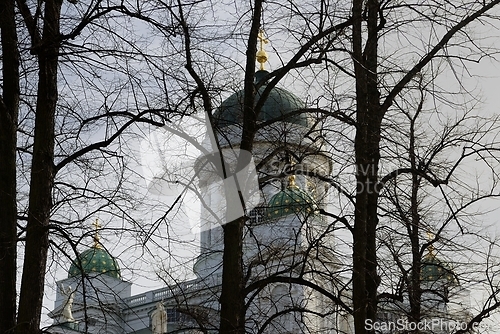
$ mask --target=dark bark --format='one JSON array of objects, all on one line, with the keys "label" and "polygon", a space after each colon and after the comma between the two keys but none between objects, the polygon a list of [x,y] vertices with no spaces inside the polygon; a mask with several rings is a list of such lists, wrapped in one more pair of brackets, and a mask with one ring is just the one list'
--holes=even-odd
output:
[{"label": "dark bark", "polygon": [[0,9],[1,46],[3,53],[2,65],[3,93],[0,99],[0,156],[3,160],[0,164],[0,202],[2,207],[0,213],[0,333],[8,333],[12,331],[15,325],[16,317],[16,231],[17,213],[16,190],[16,150],[17,142],[16,138],[19,100],[19,52],[17,46],[17,37],[15,21],[15,5],[13,0],[6,0],[1,2]]},{"label": "dark bark", "polygon": [[377,65],[378,67],[377,42],[379,29],[377,24],[379,4],[377,0],[370,0],[366,2],[367,18],[367,39],[363,49],[363,1],[353,0],[353,55],[356,80],[357,126],[355,140],[356,174],[357,185],[356,189],[355,220],[353,238],[354,242],[353,251],[353,312],[355,330],[357,334],[366,333],[365,320],[376,321],[377,300],[376,296],[378,284],[376,250],[376,229],[378,221],[377,210],[379,191],[378,175],[380,155],[381,121],[383,116],[379,100]]},{"label": "dark bark", "polygon": [[[366,306],[367,302],[365,269],[366,265],[366,235],[367,211],[363,204],[367,202],[367,194],[362,190],[362,185],[366,184],[366,175],[358,170],[356,177],[357,182],[356,193],[355,218],[353,237],[353,308],[354,327],[356,334],[360,334],[365,332],[365,322],[367,311]],[[356,167],[359,168],[365,164],[362,159],[362,154],[365,150],[362,144],[366,141],[364,133],[366,127],[364,117],[367,108],[365,99],[366,93],[366,74],[363,66],[362,47],[362,18],[363,0],[353,0],[353,7],[352,11],[353,15],[353,53],[354,67],[356,78],[356,96],[357,108],[356,112],[357,130],[355,139]]]},{"label": "dark bark", "polygon": [[44,288],[47,257],[49,241],[48,236],[48,229],[50,213],[52,206],[52,192],[55,174],[54,161],[54,135],[55,113],[58,96],[57,79],[59,44],[59,22],[62,0],[46,0],[45,5],[45,11],[43,31],[41,44],[37,51],[39,69],[37,98],[30,191],[29,196],[29,206],[25,246],[24,268],[22,277],[16,333],[37,333],[39,330]]},{"label": "dark bark", "polygon": [[[421,182],[421,177],[415,173],[412,176],[411,205],[411,218],[409,222],[407,222],[407,228],[410,239],[412,251],[412,263],[410,285],[408,290],[409,294],[410,308],[409,321],[415,323],[419,323],[421,318],[421,299],[422,293],[420,277],[421,269],[421,262],[420,241],[419,237],[420,231],[420,225],[419,204],[418,193]],[[417,110],[416,116],[411,120],[410,127],[410,137],[409,156],[412,170],[418,168],[416,160],[415,147],[415,121],[422,108],[423,102],[423,96],[421,91],[421,101]]]},{"label": "dark bark", "polygon": [[366,258],[366,282],[368,302],[367,305],[367,319],[376,320],[377,306],[377,292],[379,281],[377,271],[376,240],[376,230],[378,222],[378,209],[379,187],[378,175],[380,155],[381,125],[383,115],[381,110],[380,101],[380,94],[378,86],[378,39],[379,27],[378,22],[380,5],[378,0],[368,0],[366,5],[368,13],[367,24],[368,35],[365,48],[365,52],[367,87],[367,123],[368,127],[366,130],[367,135],[366,142],[367,150],[365,163],[367,162],[370,167],[367,174],[368,181],[365,189],[368,193],[367,209],[368,213],[366,228],[367,243]]},{"label": "dark bark", "polygon": [[244,329],[245,317],[245,307],[244,303],[245,299],[243,292],[244,288],[242,256],[242,241],[244,222],[244,217],[224,225],[224,243],[223,264],[222,291],[220,299],[221,308],[220,325],[220,329],[219,333],[245,333]]}]

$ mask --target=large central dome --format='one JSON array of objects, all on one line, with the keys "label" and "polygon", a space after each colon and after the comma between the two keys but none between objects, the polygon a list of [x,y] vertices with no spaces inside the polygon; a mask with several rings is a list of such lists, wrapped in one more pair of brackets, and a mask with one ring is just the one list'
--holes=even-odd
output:
[{"label": "large central dome", "polygon": [[[308,125],[308,120],[307,113],[301,113],[287,117],[283,117],[295,111],[300,110],[305,108],[305,103],[289,91],[278,87],[274,87],[267,98],[258,116],[258,122],[265,122],[282,117],[281,121],[304,126]],[[214,114],[215,122],[219,127],[241,124],[243,123],[243,110],[244,90],[240,90],[232,95],[223,102]],[[259,89],[256,95],[256,102],[260,99],[261,95],[268,85],[265,82]],[[257,81],[266,76],[268,72],[260,69],[255,76]]]}]

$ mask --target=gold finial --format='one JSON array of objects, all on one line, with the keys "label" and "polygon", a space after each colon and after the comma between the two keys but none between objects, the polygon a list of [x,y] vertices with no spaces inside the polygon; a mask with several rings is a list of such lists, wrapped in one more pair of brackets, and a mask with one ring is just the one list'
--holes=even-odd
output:
[{"label": "gold finial", "polygon": [[294,175],[290,175],[288,178],[288,187],[291,188],[296,188],[297,186],[295,180],[296,182],[296,176]]},{"label": "gold finial", "polygon": [[[430,242],[434,240],[435,238],[435,234],[429,231],[427,231],[427,240]],[[435,256],[434,252],[435,250],[434,245],[432,244],[430,244],[428,248],[429,254],[431,256]]]},{"label": "gold finial", "polygon": [[260,70],[264,70],[264,63],[268,60],[268,56],[265,50],[264,49],[264,44],[268,44],[268,39],[265,38],[263,29],[260,29],[258,36],[258,38],[260,41],[260,49],[258,52],[257,50],[256,59],[260,64]]},{"label": "gold finial", "polygon": [[102,247],[100,240],[99,232],[98,232],[102,227],[102,225],[100,224],[98,219],[96,219],[94,223],[92,223],[95,229],[95,233],[93,238],[94,242],[93,248],[96,248],[101,249]]}]

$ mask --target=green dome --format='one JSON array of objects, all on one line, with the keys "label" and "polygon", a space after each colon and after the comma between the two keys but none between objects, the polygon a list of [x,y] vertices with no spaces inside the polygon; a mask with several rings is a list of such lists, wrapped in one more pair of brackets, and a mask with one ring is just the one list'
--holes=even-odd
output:
[{"label": "green dome", "polygon": [[449,283],[457,283],[456,278],[454,272],[450,269],[448,265],[437,258],[432,249],[427,255],[422,258],[421,271],[420,270],[421,281],[426,282],[433,282],[441,280],[445,280]]},{"label": "green dome", "polygon": [[[275,86],[270,92],[258,116],[258,121],[263,122],[279,118],[292,112],[298,110],[305,108],[305,103],[289,91]],[[243,118],[243,107],[244,91],[242,90],[232,95],[223,102],[214,114],[216,124],[222,127],[237,124],[242,124]],[[302,113],[282,119],[285,122],[306,126],[308,125],[308,118],[306,113]],[[256,100],[260,99],[261,94],[268,85],[264,83],[259,89],[256,96]],[[256,74],[256,80],[260,80],[263,76],[267,75],[267,71],[258,71]]]},{"label": "green dome", "polygon": [[272,219],[277,219],[292,214],[302,213],[309,214],[314,213],[316,206],[314,199],[308,194],[295,185],[293,180],[288,187],[274,195],[268,203],[267,212],[267,218]]},{"label": "green dome", "polygon": [[81,262],[81,269],[78,260],[73,261],[68,272],[68,277],[73,277],[82,275],[82,269],[84,274],[95,273],[104,274],[116,278],[121,278],[120,269],[117,262],[105,249],[95,246],[82,252],[78,257]]}]

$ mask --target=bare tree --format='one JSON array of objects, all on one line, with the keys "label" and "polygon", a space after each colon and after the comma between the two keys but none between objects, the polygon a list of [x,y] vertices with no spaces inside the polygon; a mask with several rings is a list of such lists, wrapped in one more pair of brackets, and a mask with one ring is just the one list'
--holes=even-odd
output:
[{"label": "bare tree", "polygon": [[[436,107],[429,105],[424,98],[432,93],[427,90],[429,82],[420,75],[415,82],[415,87],[407,89],[396,101],[397,108],[392,113],[392,120],[384,129],[384,140],[392,143],[385,152],[385,160],[399,166],[382,178],[383,189],[380,202],[381,218],[378,229],[380,269],[382,281],[379,293],[379,303],[383,303],[382,310],[388,313],[392,302],[394,317],[406,317],[410,323],[417,324],[431,316],[472,326],[473,322],[479,323],[483,318],[480,311],[477,316],[469,307],[458,303],[468,303],[464,292],[477,290],[486,279],[482,273],[496,270],[497,257],[488,250],[495,240],[488,240],[485,226],[481,226],[481,214],[469,215],[475,205],[495,199],[499,196],[496,166],[499,145],[494,136],[498,127],[498,116],[482,117],[474,114],[467,106],[453,106],[456,110],[455,114],[445,118],[432,120],[434,124],[441,124],[432,130],[426,126]],[[472,168],[483,171],[474,177],[467,171]],[[438,106],[444,109],[452,100],[448,100]],[[449,309],[437,309],[439,305],[449,305]],[[491,312],[498,306],[488,304]],[[395,311],[394,304],[399,305],[399,313]]]},{"label": "bare tree", "polygon": [[[500,1],[462,1],[452,4],[446,1],[433,3],[353,0],[345,3],[316,2],[271,4],[259,0],[246,4],[236,4],[224,23],[224,29],[210,17],[217,17],[218,3],[172,1],[137,4],[96,2],[69,4],[61,1],[29,2],[11,0],[1,4],[2,53],[1,152],[5,159],[2,169],[2,203],[7,203],[1,213],[0,275],[4,288],[0,294],[2,311],[1,332],[38,332],[50,237],[66,239],[68,249],[78,250],[72,239],[82,237],[81,223],[92,214],[92,209],[70,222],[62,219],[64,210],[79,211],[81,206],[72,206],[73,202],[102,204],[96,211],[108,212],[132,223],[127,229],[140,231],[145,245],[165,221],[170,208],[164,209],[165,214],[146,228],[127,212],[134,207],[126,190],[127,175],[123,169],[119,138],[135,121],[162,127],[171,115],[183,115],[202,110],[207,113],[213,126],[214,107],[227,91],[229,78],[237,71],[243,72],[243,113],[240,148],[252,152],[256,133],[259,129],[258,115],[272,89],[289,76],[303,79],[315,89],[311,107],[332,121],[322,131],[338,134],[349,157],[342,157],[342,150],[332,149],[332,155],[341,159],[342,174],[355,173],[355,178],[346,175],[347,186],[327,176],[310,175],[323,178],[337,190],[344,205],[340,213],[324,212],[353,233],[352,307],[335,293],[312,287],[353,315],[356,333],[365,333],[365,319],[375,320],[377,312],[377,290],[381,280],[377,271],[377,229],[379,225],[380,189],[386,181],[379,179],[384,123],[389,122],[397,100],[420,73],[432,68],[440,58],[452,62],[477,61],[491,53],[468,34],[468,27],[476,22],[494,22],[492,11]],[[224,248],[220,311],[220,333],[243,333],[245,329],[246,299],[255,292],[285,279],[276,275],[255,284],[246,281],[243,248],[246,216],[223,225]],[[263,22],[276,39],[293,40],[282,53],[281,66],[268,74],[268,85],[259,96],[254,81],[258,34]],[[104,166],[117,167],[117,181],[111,187],[90,185],[94,177],[105,170]],[[16,317],[16,244],[23,250],[23,269]],[[82,135],[101,127],[107,128],[101,140],[93,141]],[[133,28],[153,29],[156,40],[144,40]],[[287,283],[312,286],[311,281],[289,275]],[[69,181],[74,170],[84,171],[81,180]],[[426,178],[410,168],[412,178]],[[142,23],[124,28],[132,21]],[[424,250],[417,242],[415,252]],[[97,156],[105,161],[96,164]],[[310,245],[322,240],[318,236]],[[169,54],[167,62],[160,58]]]},{"label": "bare tree", "polygon": [[[141,95],[136,93],[131,99],[128,93],[139,87],[136,81],[141,78],[129,68],[134,59],[149,57],[138,49],[139,40],[128,44],[120,34],[131,31],[107,29],[117,24],[107,14],[126,10],[125,6],[105,4],[99,1],[89,4],[48,1],[42,2],[6,1],[1,4],[2,68],[2,96],[0,100],[2,135],[2,151],[7,163],[2,165],[2,183],[6,191],[2,193],[4,207],[2,211],[1,276],[3,287],[1,297],[2,311],[0,329],[1,333],[35,333],[39,331],[46,272],[51,239],[57,251],[61,238],[76,253],[77,240],[82,236],[81,221],[72,217],[72,211],[82,203],[89,205],[94,200],[106,203],[98,211],[119,207],[128,199],[116,193],[123,184],[123,168],[113,162],[120,161],[119,151],[107,148],[117,141],[120,135],[136,121],[155,122],[150,111],[127,110],[129,106],[148,105]],[[89,180],[104,177],[102,166],[114,165],[118,174],[116,184],[102,192],[102,187],[89,186]],[[107,126],[103,139],[89,139],[92,127]],[[16,283],[18,267],[23,268],[18,291]],[[22,260],[18,265],[16,249],[21,249]],[[166,113],[155,112],[159,121],[163,120]],[[131,13],[117,15],[125,20]],[[110,49],[106,44],[119,42]],[[92,110],[101,102],[100,109]],[[106,57],[116,61],[105,62]],[[116,79],[108,76],[114,73]],[[76,254],[67,253],[71,258]],[[116,87],[106,87],[108,83]]]}]

